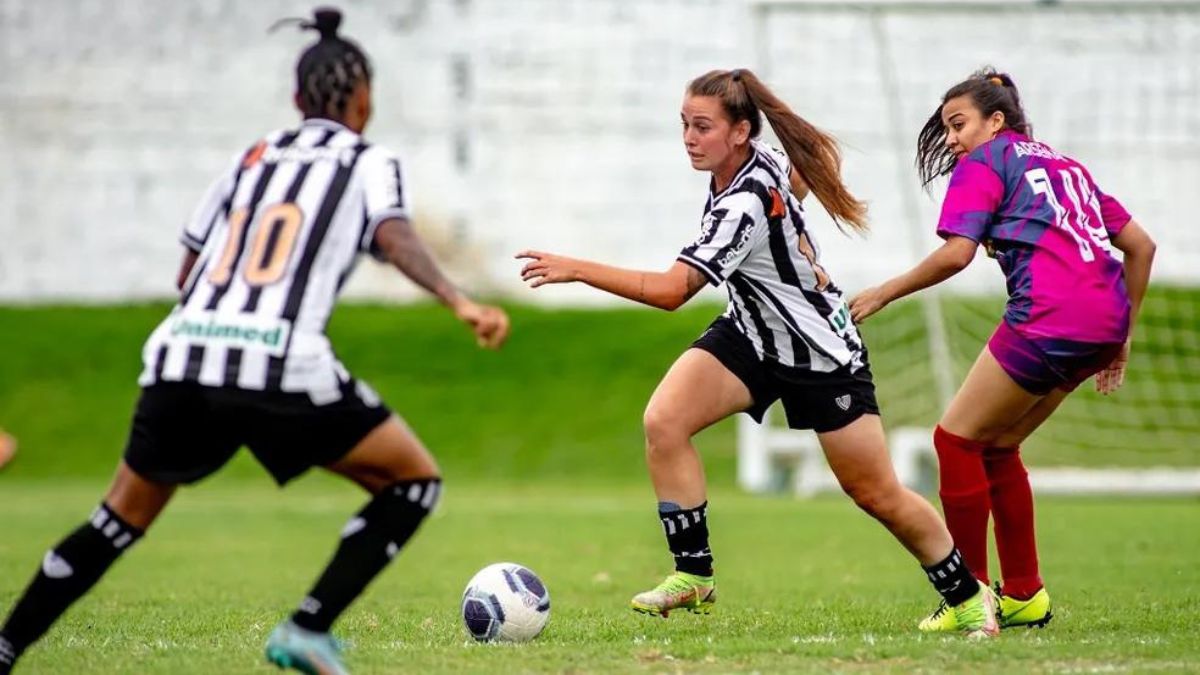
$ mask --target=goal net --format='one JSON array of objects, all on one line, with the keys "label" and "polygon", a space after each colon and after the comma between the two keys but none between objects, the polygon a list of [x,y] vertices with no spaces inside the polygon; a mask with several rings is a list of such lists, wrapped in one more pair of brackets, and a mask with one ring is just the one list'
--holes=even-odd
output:
[{"label": "goal net", "polygon": [[[1101,188],[1119,198],[1160,244],[1150,291],[1134,334],[1133,354],[1124,387],[1114,396],[1099,396],[1087,382],[1025,446],[1030,462],[1046,466],[1200,466],[1200,228],[1195,225],[1194,201],[1200,189],[1200,2],[819,2],[764,0],[749,3],[752,68],[803,116],[835,134],[844,145],[847,184],[870,202],[873,232],[867,241],[825,236],[826,256],[848,293],[905,270],[938,245],[934,230],[945,180],[926,194],[919,185],[913,165],[916,135],[947,88],[986,63],[1013,75],[1037,137],[1087,165]],[[981,256],[965,273],[916,299],[886,309],[863,326],[888,426],[932,426],[1004,311],[1004,284],[996,264]],[[810,207],[807,219],[822,232],[833,231],[822,209]]]}]

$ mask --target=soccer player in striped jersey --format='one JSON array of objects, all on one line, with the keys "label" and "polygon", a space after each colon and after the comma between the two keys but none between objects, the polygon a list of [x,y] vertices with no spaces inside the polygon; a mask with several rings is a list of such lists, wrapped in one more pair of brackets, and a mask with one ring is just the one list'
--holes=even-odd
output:
[{"label": "soccer player in striped jersey", "polygon": [[[820,263],[817,241],[802,219],[801,200],[811,190],[839,225],[865,230],[865,208],[842,183],[837,142],[795,114],[750,71],[740,70],[708,72],[688,84],[681,112],[683,140],[693,168],[712,173],[699,235],[665,273],[630,270],[538,251],[526,251],[517,256],[529,260],[521,274],[534,288],[549,283],[581,282],[625,298],[667,310],[678,308],[706,284],[725,285],[730,298],[727,310],[675,362],[652,395],[644,416],[647,461],[658,502],[658,514],[677,569],[655,588],[632,598],[635,611],[663,616],[678,608],[707,614],[716,598],[707,520],[708,504],[703,466],[690,438],[701,430],[735,413],[746,412],[760,422],[771,403],[781,400],[790,428],[816,430],[827,459],[843,488],[863,510],[883,523],[918,560],[969,635],[995,635],[994,596],[971,575],[933,506],[898,482],[888,455],[865,348],[839,290]],[[783,145],[782,153],[759,141],[763,113]]]},{"label": "soccer player in striped jersey", "polygon": [[299,23],[321,35],[298,59],[295,102],[304,119],[298,127],[272,132],[243,152],[217,180],[184,228],[185,257],[179,275],[180,301],[146,342],[139,400],[125,454],[107,495],[86,522],[47,553],[39,570],[0,630],[0,673],[9,673],[16,659],[142,535],[167,504],[178,485],[197,482],[216,471],[245,444],[281,486],[316,465],[354,481],[372,495],[365,507],[346,524],[331,562],[293,614],[272,632],[265,649],[270,662],[310,673],[346,673],[329,627],[398,552],[438,501],[442,483],[436,463],[412,431],[336,359],[324,330],[343,283],[362,252],[389,262],[433,294],[471,328],[481,346],[497,349],[505,341],[509,323],[502,310],[473,303],[445,279],[410,225],[407,197],[397,156],[361,137],[371,112],[368,56],[353,42],[337,35],[341,16],[336,10],[318,10],[313,21]]},{"label": "soccer player in striped jersey", "polygon": [[[970,567],[987,582],[987,524],[992,516],[1003,581],[1000,599],[1001,627],[1045,625],[1052,617],[1050,600],[1039,572],[1031,488],[1018,448],[1081,382],[1096,374],[1096,390],[1108,395],[1122,385],[1131,329],[1147,287],[1156,245],[1117,200],[1099,190],[1085,167],[1032,137],[1016,86],[1008,75],[984,69],[949,89],[919,134],[917,156],[920,177],[927,187],[937,177],[951,175],[937,231],[946,242],[910,271],[856,296],[851,302],[852,315],[859,322],[899,298],[944,281],[969,265],[981,243],[1006,275],[1009,298],[1004,317],[942,417],[933,437],[940,465],[940,494],[947,523]],[[955,615],[940,608],[920,623],[924,631],[956,630]],[[1114,255],[1114,247],[1123,253],[1123,262]]]}]

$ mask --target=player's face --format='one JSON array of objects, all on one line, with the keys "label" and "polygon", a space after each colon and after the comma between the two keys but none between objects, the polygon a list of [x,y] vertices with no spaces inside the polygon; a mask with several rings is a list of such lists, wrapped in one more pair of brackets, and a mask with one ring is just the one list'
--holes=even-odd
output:
[{"label": "player's face", "polygon": [[745,121],[734,124],[728,117],[718,97],[687,95],[684,100],[681,112],[681,119],[685,148],[694,169],[712,171],[717,170],[740,158],[739,150],[749,141],[749,123]]},{"label": "player's face", "polygon": [[942,109],[942,119],[946,134],[945,144],[958,158],[968,154],[980,145],[993,139],[1004,128],[1004,114],[998,111],[985,118],[969,94],[947,100]]}]

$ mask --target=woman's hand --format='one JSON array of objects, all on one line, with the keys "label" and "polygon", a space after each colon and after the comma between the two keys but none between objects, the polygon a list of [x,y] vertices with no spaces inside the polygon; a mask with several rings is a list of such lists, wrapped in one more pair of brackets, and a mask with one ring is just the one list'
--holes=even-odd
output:
[{"label": "woman's hand", "polygon": [[526,259],[530,260],[521,271],[522,279],[530,283],[530,288],[536,288],[544,284],[573,282],[581,280],[579,270],[581,261],[564,256],[537,251],[525,250],[514,256],[518,259]]},{"label": "woman's hand", "polygon": [[480,347],[493,350],[499,349],[508,337],[510,326],[509,318],[505,312],[498,307],[476,303],[464,297],[460,297],[453,306],[456,317],[468,325],[476,336],[476,342]]},{"label": "woman's hand", "polygon": [[1095,376],[1096,391],[1102,394],[1107,395],[1114,392],[1122,386],[1131,346],[1130,340],[1127,339],[1118,354],[1109,365]]},{"label": "woman's hand", "polygon": [[850,301],[850,310],[853,321],[857,324],[863,323],[866,319],[886,306],[890,301],[882,286],[876,286],[865,289],[853,297]]}]

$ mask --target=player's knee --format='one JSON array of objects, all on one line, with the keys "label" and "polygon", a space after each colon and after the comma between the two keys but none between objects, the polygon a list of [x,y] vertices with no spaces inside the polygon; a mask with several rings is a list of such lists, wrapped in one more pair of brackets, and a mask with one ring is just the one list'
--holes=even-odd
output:
[{"label": "player's knee", "polygon": [[1025,435],[1018,431],[1006,431],[995,436],[989,444],[989,448],[986,454],[1002,454],[1016,452],[1018,447],[1024,439]]},{"label": "player's knee", "polygon": [[647,457],[652,458],[656,456],[671,452],[687,442],[688,435],[678,417],[669,411],[657,406],[651,406],[646,411],[643,418]]},{"label": "player's knee", "polygon": [[899,508],[902,501],[902,490],[898,484],[882,483],[878,481],[859,481],[842,484],[843,490],[861,510],[874,517],[881,520],[888,520]]}]

